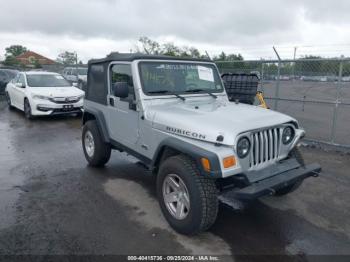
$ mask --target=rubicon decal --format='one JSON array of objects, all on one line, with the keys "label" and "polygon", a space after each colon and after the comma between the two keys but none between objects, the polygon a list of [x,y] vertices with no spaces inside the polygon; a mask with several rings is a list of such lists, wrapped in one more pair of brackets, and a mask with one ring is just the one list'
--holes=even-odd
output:
[{"label": "rubicon decal", "polygon": [[195,132],[189,131],[190,130],[185,130],[177,128],[167,126],[166,129],[166,131],[177,134],[182,135],[199,139],[206,139],[206,135]]}]

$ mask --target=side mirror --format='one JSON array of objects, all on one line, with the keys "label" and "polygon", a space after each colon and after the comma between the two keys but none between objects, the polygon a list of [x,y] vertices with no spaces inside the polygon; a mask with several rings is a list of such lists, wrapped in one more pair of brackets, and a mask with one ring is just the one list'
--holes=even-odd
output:
[{"label": "side mirror", "polygon": [[127,82],[115,82],[113,86],[113,92],[114,96],[121,98],[125,98],[128,97],[129,91],[128,85]]},{"label": "side mirror", "polygon": [[23,88],[25,88],[25,85],[22,83],[15,83],[16,87]]},{"label": "side mirror", "polygon": [[77,87],[78,87],[78,83],[74,82],[73,81],[72,86]]}]

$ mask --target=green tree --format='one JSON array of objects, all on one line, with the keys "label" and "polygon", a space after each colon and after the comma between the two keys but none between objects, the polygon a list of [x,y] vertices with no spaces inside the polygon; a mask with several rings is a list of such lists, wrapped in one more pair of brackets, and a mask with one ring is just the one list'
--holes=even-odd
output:
[{"label": "green tree", "polygon": [[148,54],[157,54],[161,53],[160,46],[161,45],[157,42],[145,36],[143,36],[139,38],[139,41],[142,46],[143,51],[140,51]]},{"label": "green tree", "polygon": [[178,47],[173,44],[175,43],[166,43],[162,45],[161,53],[164,55],[173,56],[180,56],[181,52],[181,49]]},{"label": "green tree", "polygon": [[239,60],[237,61],[242,61],[244,60],[242,55],[240,54],[230,54],[228,55],[227,56],[227,60],[230,61],[235,61]]},{"label": "green tree", "polygon": [[225,52],[222,51],[220,55],[218,56],[218,60],[222,61],[226,61],[227,57],[227,54],[226,56]]},{"label": "green tree", "polygon": [[27,48],[21,45],[12,45],[6,48],[5,49],[6,53],[5,54],[6,57],[11,56],[15,57],[20,55],[24,53],[29,50]]},{"label": "green tree", "polygon": [[77,60],[77,58],[76,53],[67,51],[63,51],[65,52],[60,53],[57,58],[56,61],[64,65],[71,65],[76,64]]},{"label": "green tree", "polygon": [[18,65],[19,63],[16,59],[16,57],[29,50],[27,48],[21,45],[12,45],[6,48],[5,49],[5,59],[4,64],[9,65]]},{"label": "green tree", "polygon": [[193,47],[180,47],[171,42],[166,42],[168,43],[161,44],[145,36],[139,38],[139,42],[141,45],[141,51],[138,47],[138,52],[149,54],[158,54],[179,57],[186,57],[201,58],[205,58],[206,56],[201,54],[199,50],[197,48]]},{"label": "green tree", "polygon": [[202,55],[198,49],[194,47],[190,47],[189,50],[190,57],[195,58],[202,58],[205,56],[203,55]]},{"label": "green tree", "polygon": [[19,63],[18,59],[17,61],[16,58],[13,56],[6,56],[4,62],[5,65],[11,66],[18,65]]},{"label": "green tree", "polygon": [[41,65],[38,60],[39,59],[35,59],[34,63],[32,64],[34,64],[34,68],[38,69],[43,67]]},{"label": "green tree", "polygon": [[214,56],[213,60],[216,61],[243,61],[244,59],[242,55],[240,54],[226,54],[225,52],[221,52],[218,56]]}]

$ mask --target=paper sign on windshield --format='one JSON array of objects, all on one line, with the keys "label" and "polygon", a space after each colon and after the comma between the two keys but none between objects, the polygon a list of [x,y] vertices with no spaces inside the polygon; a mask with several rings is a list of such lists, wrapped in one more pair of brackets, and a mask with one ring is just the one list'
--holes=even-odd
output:
[{"label": "paper sign on windshield", "polygon": [[210,68],[202,66],[198,66],[197,69],[198,69],[198,73],[199,79],[207,81],[214,82],[214,79],[213,70]]}]

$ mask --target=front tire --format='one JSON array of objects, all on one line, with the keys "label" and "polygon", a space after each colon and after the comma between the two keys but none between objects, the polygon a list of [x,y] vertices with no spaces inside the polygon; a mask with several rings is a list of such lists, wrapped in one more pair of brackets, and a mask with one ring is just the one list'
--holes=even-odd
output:
[{"label": "front tire", "polygon": [[193,235],[208,230],[214,223],[216,219],[218,211],[218,205],[217,190],[214,179],[202,177],[194,161],[185,155],[177,155],[167,159],[161,164],[157,178],[157,190],[158,200],[163,214],[171,227],[179,233],[189,235]]},{"label": "front tire", "polygon": [[111,154],[111,149],[110,145],[104,142],[98,128],[97,124],[95,120],[91,120],[86,122],[83,128],[82,137],[82,144],[84,152],[85,157],[91,167],[101,167],[105,165],[109,161]]},{"label": "front tire", "polygon": [[26,118],[30,120],[32,120],[34,118],[32,114],[32,110],[29,102],[27,98],[24,101],[24,113]]},{"label": "front tire", "polygon": [[[277,190],[276,189],[275,196],[283,196],[288,194],[294,191],[300,187],[302,183],[302,179],[301,181],[298,181],[292,184]],[[299,149],[300,148],[295,147],[289,154],[289,158],[295,158],[301,166],[302,167],[306,166],[302,155]]]}]

